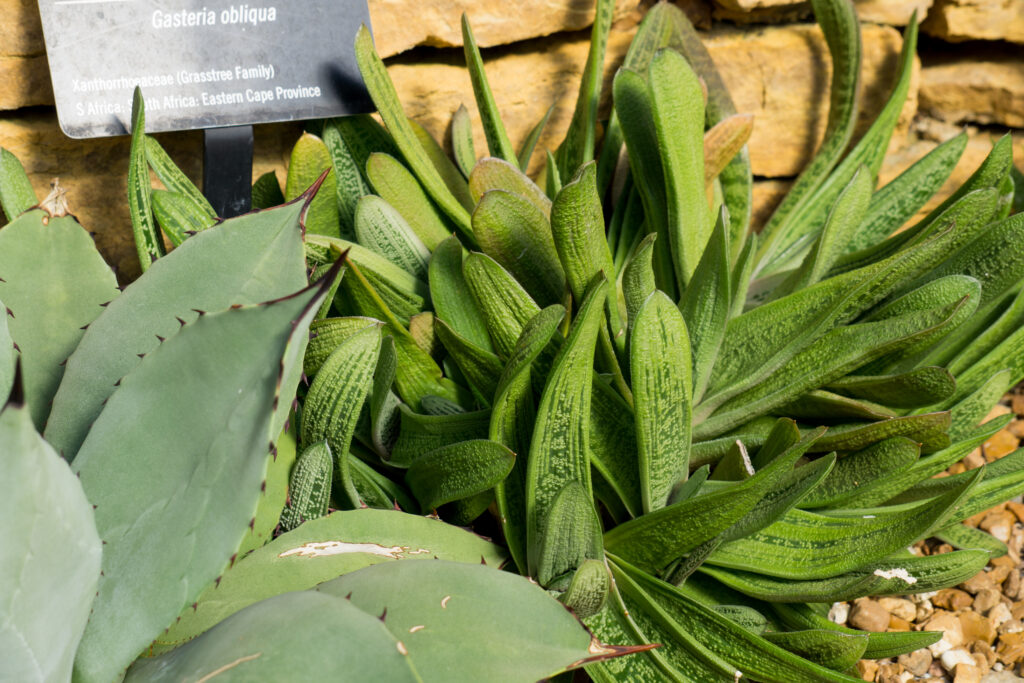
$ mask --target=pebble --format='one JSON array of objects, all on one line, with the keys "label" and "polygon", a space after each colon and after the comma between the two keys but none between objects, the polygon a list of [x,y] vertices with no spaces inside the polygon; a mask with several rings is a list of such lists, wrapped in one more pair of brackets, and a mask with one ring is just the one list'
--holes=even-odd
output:
[{"label": "pebble", "polygon": [[954,683],[981,683],[982,672],[978,667],[972,664],[961,663],[956,666],[954,679]]},{"label": "pebble", "polygon": [[917,608],[914,603],[907,599],[891,597],[883,597],[878,599],[878,603],[892,615],[906,621],[912,621],[916,618]]},{"label": "pebble", "polygon": [[976,612],[970,611],[966,611],[958,615],[961,625],[965,642],[972,642],[980,640],[990,644],[996,639],[996,630],[989,619]]},{"label": "pebble", "polygon": [[841,625],[847,624],[850,609],[848,604],[843,602],[838,602],[833,604],[828,613],[828,619],[834,623]]},{"label": "pebble", "polygon": [[997,629],[1004,624],[1012,620],[1012,614],[1008,606],[1004,602],[999,602],[988,611],[987,616],[990,621]]},{"label": "pebble", "polygon": [[904,669],[911,672],[917,676],[921,676],[927,673],[933,662],[933,658],[930,652],[923,648],[912,652],[900,655],[897,662],[902,665]]},{"label": "pebble", "polygon": [[986,459],[990,462],[1001,458],[1011,453],[1019,447],[1019,439],[1011,432],[1007,429],[1003,429],[996,433],[988,440],[982,444],[982,450]]},{"label": "pebble", "polygon": [[1012,532],[1017,521],[1015,515],[1009,511],[1005,509],[989,513],[979,525],[979,527],[1004,543],[1009,542]]},{"label": "pebble", "polygon": [[889,625],[891,615],[875,600],[863,598],[856,600],[850,612],[849,623],[852,627],[872,632],[885,632]]},{"label": "pebble", "polygon": [[946,651],[942,654],[940,660],[942,665],[946,670],[951,672],[960,664],[967,664],[971,666],[976,665],[973,656],[966,650],[959,648]]},{"label": "pebble", "polygon": [[997,659],[1005,665],[1012,665],[1024,659],[1024,632],[1018,632],[1014,633],[1007,633],[1000,636],[996,652]]},{"label": "pebble", "polygon": [[999,590],[993,589],[985,589],[978,592],[973,601],[972,608],[975,612],[982,613],[986,613],[996,605],[1001,603],[1002,599],[1002,594]]},{"label": "pebble", "polygon": [[935,606],[946,610],[957,611],[964,609],[972,605],[973,599],[970,594],[962,590],[954,588],[940,590],[931,601]]}]

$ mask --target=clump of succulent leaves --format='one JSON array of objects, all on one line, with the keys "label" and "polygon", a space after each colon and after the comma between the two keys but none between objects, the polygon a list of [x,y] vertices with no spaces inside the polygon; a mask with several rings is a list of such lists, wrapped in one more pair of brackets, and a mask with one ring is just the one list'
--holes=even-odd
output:
[{"label": "clump of succulent leaves", "polygon": [[[14,157],[0,156],[0,201],[12,222],[0,231],[0,297],[9,311],[0,390],[15,386],[15,398],[0,415],[5,477],[0,571],[24,679],[110,681],[126,671],[128,680],[282,679],[299,673],[364,680],[532,680],[583,666],[593,680],[849,681],[857,659],[895,656],[936,642],[940,632],[864,633],[829,621],[829,604],[862,596],[927,592],[962,582],[1007,548],[960,521],[1024,491],[1022,452],[958,475],[933,478],[1005,426],[1007,417],[984,421],[997,400],[1024,376],[1024,260],[1013,246],[1024,239],[1023,187],[1005,138],[966,182],[922,219],[912,220],[947,179],[967,143],[963,134],[943,144],[885,186],[876,187],[878,171],[909,86],[917,23],[908,25],[894,91],[874,123],[854,142],[861,50],[858,23],[848,0],[811,1],[834,62],[829,125],[820,150],[759,234],[750,230],[751,175],[745,147],[752,119],[738,114],[697,35],[679,10],[665,2],[651,8],[612,84],[610,119],[598,125],[602,70],[614,2],[599,0],[588,59],[569,131],[535,180],[526,175],[547,115],[516,150],[501,123],[468,22],[463,23],[465,52],[490,157],[477,158],[468,110],[454,112],[451,154],[406,115],[366,30],[356,38],[356,57],[384,125],[367,115],[324,121],[295,145],[284,190],[270,174],[252,188],[256,213],[222,221],[143,127],[142,98],[136,97],[128,195],[144,274],[122,292],[56,190],[40,207]],[[941,538],[956,551],[921,558],[907,548],[927,536]],[[150,188],[151,167],[165,187]]]}]

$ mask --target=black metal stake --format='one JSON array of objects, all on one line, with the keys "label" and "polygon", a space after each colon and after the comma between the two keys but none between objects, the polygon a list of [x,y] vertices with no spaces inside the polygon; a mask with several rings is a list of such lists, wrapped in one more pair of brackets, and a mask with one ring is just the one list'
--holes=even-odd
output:
[{"label": "black metal stake", "polygon": [[251,207],[251,192],[254,137],[252,125],[204,129],[203,191],[219,217],[229,218],[248,212]]}]

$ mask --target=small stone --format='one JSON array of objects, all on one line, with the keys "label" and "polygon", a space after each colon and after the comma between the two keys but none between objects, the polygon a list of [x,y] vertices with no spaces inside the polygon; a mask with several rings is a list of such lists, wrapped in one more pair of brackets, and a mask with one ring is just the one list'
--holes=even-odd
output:
[{"label": "small stone", "polygon": [[910,622],[895,615],[890,615],[888,627],[888,631],[911,631],[911,624]]},{"label": "small stone", "polygon": [[956,666],[954,679],[953,683],[981,683],[982,671],[974,664],[961,663]]},{"label": "small stone", "polygon": [[912,679],[914,675],[903,670],[902,666],[897,663],[884,663],[880,665],[876,680],[879,683],[904,683],[908,679],[903,678],[903,674],[909,674],[909,678]]},{"label": "small stone", "polygon": [[917,676],[921,676],[927,673],[933,661],[931,653],[924,648],[905,654],[899,656],[898,661],[905,669]]},{"label": "small stone", "polygon": [[965,611],[959,615],[965,642],[972,642],[978,640],[982,640],[990,644],[995,640],[996,634],[996,630],[989,619],[976,612],[970,611]]},{"label": "small stone", "polygon": [[[1016,522],[1016,518],[1009,510],[1004,510],[992,512],[987,515],[979,525],[979,528],[989,533],[996,538],[1005,543],[1009,541]],[[1001,582],[1000,578],[997,582]]]},{"label": "small stone", "polygon": [[996,589],[997,587],[991,576],[986,572],[980,572],[967,581],[959,585],[962,589],[972,594],[976,594],[981,591],[987,589]]},{"label": "small stone", "polygon": [[846,624],[849,616],[850,607],[848,603],[842,602],[838,602],[833,604],[828,613],[828,619],[834,623],[841,625]]},{"label": "small stone", "polygon": [[934,612],[934,607],[930,600],[921,603],[917,605],[917,610],[914,621],[917,622],[922,623],[928,619]]},{"label": "small stone", "polygon": [[[983,676],[990,672],[991,664],[986,654],[979,652],[974,652],[972,646],[972,656],[975,661],[975,665],[981,672],[982,677]],[[993,661],[995,660],[994,652],[991,652],[991,656]]]},{"label": "small stone", "polygon": [[1008,606],[1001,601],[990,609],[987,615],[993,626],[997,629],[1004,624],[1012,620],[1012,615]]},{"label": "small stone", "polygon": [[921,630],[936,631],[942,631],[943,635],[941,639],[928,647],[933,657],[938,657],[948,650],[959,647],[964,641],[962,625],[955,615],[949,612],[937,611],[924,625]]},{"label": "small stone", "polygon": [[890,619],[890,614],[876,601],[867,598],[863,598],[856,601],[850,613],[849,623],[852,627],[872,632],[886,632]]},{"label": "small stone", "polygon": [[998,583],[1002,583],[1016,567],[1017,563],[1010,557],[1005,555],[991,560],[990,564],[994,567],[988,571],[994,582]]},{"label": "small stone", "polygon": [[932,599],[932,603],[937,607],[952,611],[958,611],[966,608],[972,604],[973,599],[969,593],[959,589],[943,589]]},{"label": "small stone", "polygon": [[1015,436],[1019,438],[1024,438],[1024,420],[1018,420],[1020,419],[1012,421],[1008,426],[1007,429]]},{"label": "small stone", "polygon": [[1002,458],[1016,450],[1019,445],[1019,439],[1007,430],[1003,429],[996,433],[988,440],[982,444],[982,449],[986,459],[990,462]]},{"label": "small stone", "polygon": [[961,461],[968,470],[980,467],[986,464],[987,462],[980,449],[975,449]]},{"label": "small stone", "polygon": [[1005,665],[1012,665],[1024,659],[1024,632],[1008,633],[1000,636],[996,652],[997,659]]},{"label": "small stone", "polygon": [[982,641],[977,641],[971,645],[971,652],[975,657],[977,662],[979,657],[985,659],[985,666],[983,667],[986,671],[998,662],[995,653],[991,645]]},{"label": "small stone", "polygon": [[871,660],[861,660],[857,662],[857,667],[858,673],[863,680],[868,681],[874,681],[879,668],[878,662]]},{"label": "small stone", "polygon": [[1024,623],[1019,619],[1014,618],[1004,622],[996,629],[1000,636],[1007,634],[1024,632]]},{"label": "small stone", "polygon": [[951,475],[959,474],[967,471],[967,468],[962,461],[956,463],[948,468],[947,472]]},{"label": "small stone", "polygon": [[1019,417],[1024,417],[1024,393],[1013,393],[1011,396],[1011,403],[1010,407],[1013,413]]},{"label": "small stone", "polygon": [[1011,607],[1011,612],[1014,618],[1024,620],[1024,600],[1021,600],[1014,603]]},{"label": "small stone", "polygon": [[993,589],[984,589],[975,596],[972,608],[976,613],[986,613],[997,604],[1000,604],[1002,595],[1000,591]]},{"label": "small stone", "polygon": [[891,614],[907,621],[912,621],[915,619],[917,610],[913,602],[905,598],[883,597],[878,599],[879,604]]},{"label": "small stone", "polygon": [[[1016,501],[1009,501],[1006,506],[1016,516],[1018,521],[1024,523],[1024,504]],[[1020,424],[1024,428],[1024,420],[1018,420],[1013,424]]]},{"label": "small stone", "polygon": [[974,660],[972,656],[967,650],[958,648],[948,650],[941,655],[940,660],[944,669],[951,672],[960,664],[974,665]]},{"label": "small stone", "polygon": [[1017,599],[1021,588],[1021,572],[1014,568],[1009,574],[1003,584],[1003,594],[1012,599]]}]

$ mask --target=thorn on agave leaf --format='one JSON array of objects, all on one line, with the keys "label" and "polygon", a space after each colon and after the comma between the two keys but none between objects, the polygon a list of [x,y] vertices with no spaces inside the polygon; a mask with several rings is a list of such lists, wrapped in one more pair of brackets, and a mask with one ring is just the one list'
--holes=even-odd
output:
[{"label": "thorn on agave leaf", "polygon": [[9,307],[4,307],[6,308],[6,312],[9,317],[14,318],[16,317],[14,313]]},{"label": "thorn on agave leaf", "polygon": [[163,337],[159,335],[155,335],[156,337],[161,343],[165,341],[165,337]]},{"label": "thorn on agave leaf", "polygon": [[186,321],[181,318],[182,317],[175,316],[176,319],[182,327],[186,325]]},{"label": "thorn on agave leaf", "polygon": [[387,611],[387,607],[385,607],[382,613],[379,617],[379,618],[381,622],[385,622],[386,621]]}]

